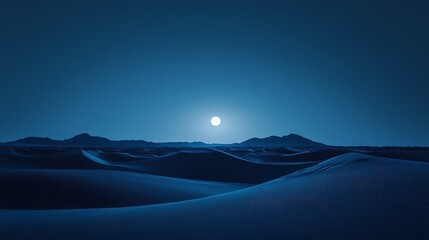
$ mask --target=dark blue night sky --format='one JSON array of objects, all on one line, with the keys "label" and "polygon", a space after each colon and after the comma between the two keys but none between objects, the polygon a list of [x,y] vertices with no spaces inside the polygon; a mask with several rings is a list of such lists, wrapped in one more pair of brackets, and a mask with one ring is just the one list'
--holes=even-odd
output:
[{"label": "dark blue night sky", "polygon": [[[293,132],[327,144],[350,145],[429,145],[429,18],[429,4],[423,1],[216,1],[1,1],[0,6],[0,142],[31,136],[43,136],[62,139],[84,132],[116,139],[143,139],[153,141],[201,141],[227,143],[241,141],[251,137],[287,134]],[[223,121],[220,127],[212,127],[209,122],[212,115],[219,115]]]}]

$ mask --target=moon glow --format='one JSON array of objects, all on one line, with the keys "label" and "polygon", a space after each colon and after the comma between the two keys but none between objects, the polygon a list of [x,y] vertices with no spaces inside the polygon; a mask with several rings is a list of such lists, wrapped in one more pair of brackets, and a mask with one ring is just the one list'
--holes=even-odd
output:
[{"label": "moon glow", "polygon": [[221,119],[217,116],[213,116],[211,119],[211,124],[216,127],[217,125],[218,127],[221,123]]}]

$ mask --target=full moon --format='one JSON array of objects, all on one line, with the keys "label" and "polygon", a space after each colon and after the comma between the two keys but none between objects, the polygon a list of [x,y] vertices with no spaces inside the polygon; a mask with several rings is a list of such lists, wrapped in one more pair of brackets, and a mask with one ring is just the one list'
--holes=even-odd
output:
[{"label": "full moon", "polygon": [[211,124],[214,126],[219,126],[221,123],[221,119],[217,116],[213,116],[211,119]]}]

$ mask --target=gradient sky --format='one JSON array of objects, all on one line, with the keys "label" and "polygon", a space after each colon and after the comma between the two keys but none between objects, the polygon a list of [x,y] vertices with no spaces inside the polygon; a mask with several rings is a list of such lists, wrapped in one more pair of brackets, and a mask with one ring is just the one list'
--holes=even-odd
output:
[{"label": "gradient sky", "polygon": [[[429,145],[429,4],[424,1],[235,1],[72,1],[1,1],[0,9],[0,142],[31,136],[40,136],[62,139],[84,132],[114,139],[143,139],[153,141],[200,141],[226,143],[242,141],[248,138],[294,133],[329,144],[348,145]],[[222,117],[222,126],[215,128],[210,125],[210,118],[213,114]]]}]

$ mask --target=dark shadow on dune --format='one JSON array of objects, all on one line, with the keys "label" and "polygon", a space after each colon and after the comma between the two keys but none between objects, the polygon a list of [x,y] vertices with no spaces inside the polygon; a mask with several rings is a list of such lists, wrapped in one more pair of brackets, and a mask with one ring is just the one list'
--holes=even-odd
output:
[{"label": "dark shadow on dune", "polygon": [[214,182],[196,181],[162,177],[153,175],[131,173],[116,171],[94,170],[0,170],[0,189],[2,193],[0,200],[0,209],[56,209],[89,208],[119,207],[154,204],[179,201],[215,195],[247,187],[250,185]]}]

